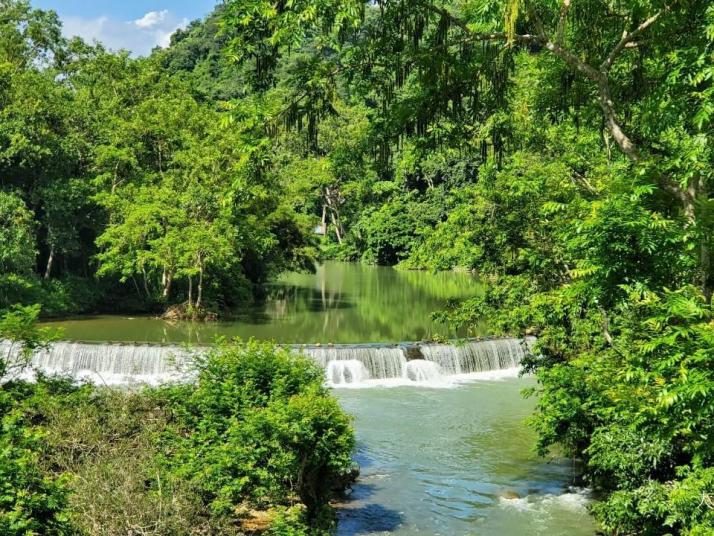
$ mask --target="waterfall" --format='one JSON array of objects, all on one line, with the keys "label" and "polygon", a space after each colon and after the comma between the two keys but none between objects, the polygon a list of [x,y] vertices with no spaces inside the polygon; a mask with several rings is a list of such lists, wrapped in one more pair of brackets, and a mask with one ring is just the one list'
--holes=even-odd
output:
[{"label": "waterfall", "polygon": [[369,372],[361,360],[349,359],[346,360],[335,360],[327,362],[326,371],[326,380],[328,384],[333,385],[358,384],[370,378]]},{"label": "waterfall", "polygon": [[421,359],[418,359],[407,362],[406,375],[410,381],[419,382],[436,382],[442,379],[441,371],[439,365],[434,362]]},{"label": "waterfall", "polygon": [[362,363],[368,373],[368,377],[376,379],[393,379],[403,377],[406,364],[406,358],[401,348],[384,346],[368,345],[358,346],[316,347],[306,347],[300,351],[315,360],[321,366],[326,369],[330,363],[337,361],[353,361]]},{"label": "waterfall", "polygon": [[518,367],[522,359],[529,350],[531,339],[524,341],[516,339],[494,339],[483,341],[468,341],[462,344],[428,344],[420,347],[423,355],[426,360],[437,363],[445,375],[455,375],[506,369]]},{"label": "waterfall", "polygon": [[[99,384],[118,385],[137,383],[158,384],[163,382],[180,380],[185,376],[182,372],[190,358],[190,353],[182,348],[156,345],[100,344],[65,342],[56,342],[47,350],[39,350],[32,357],[30,363],[33,369],[49,375],[57,374],[65,375]],[[0,344],[0,351],[4,357],[10,349],[8,342],[3,340]]]},{"label": "waterfall", "polygon": [[[294,349],[311,358],[325,370],[326,384],[334,386],[372,385],[378,382],[396,384],[431,384],[471,374],[517,368],[532,345],[533,339],[495,339],[482,341],[470,340],[451,343],[418,343],[321,346],[302,346]],[[189,380],[185,371],[190,363],[192,354],[201,350],[190,351],[178,346],[115,344],[97,344],[73,342],[57,342],[48,350],[36,351],[31,360],[32,369],[49,374],[62,374],[100,384],[119,385],[138,383],[156,384],[169,381]],[[9,343],[0,340],[0,355],[4,356],[10,350]]]}]

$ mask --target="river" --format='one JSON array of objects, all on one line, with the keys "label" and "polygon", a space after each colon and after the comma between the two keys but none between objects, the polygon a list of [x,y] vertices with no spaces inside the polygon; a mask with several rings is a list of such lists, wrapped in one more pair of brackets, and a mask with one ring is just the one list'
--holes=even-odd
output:
[{"label": "river", "polygon": [[431,320],[432,313],[441,310],[449,300],[472,296],[482,292],[483,286],[477,278],[469,274],[449,272],[432,273],[396,270],[389,267],[369,266],[357,263],[327,262],[317,268],[315,273],[287,273],[270,285],[264,302],[235,312],[235,318],[227,321],[205,323],[197,322],[170,322],[157,318],[114,315],[87,316],[47,323],[63,329],[65,338],[73,340],[101,341],[179,343],[184,342],[209,343],[217,336],[264,339],[284,343],[357,343],[415,341],[430,338],[436,335],[448,337],[458,334]]},{"label": "river", "polygon": [[385,534],[395,535],[492,536],[593,536],[596,530],[587,512],[588,491],[571,487],[575,473],[570,461],[557,459],[545,460],[534,455],[534,434],[523,422],[533,410],[533,401],[522,398],[520,391],[534,382],[527,378],[505,378],[500,380],[474,381],[445,388],[413,387],[373,387],[362,389],[334,389],[345,410],[354,415],[358,441],[357,461],[361,464],[362,474],[352,493],[339,510],[338,536]]}]

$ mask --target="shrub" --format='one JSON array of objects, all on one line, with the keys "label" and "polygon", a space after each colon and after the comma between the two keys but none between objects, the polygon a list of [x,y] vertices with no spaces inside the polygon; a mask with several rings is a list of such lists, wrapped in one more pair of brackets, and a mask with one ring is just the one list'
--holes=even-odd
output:
[{"label": "shrub", "polygon": [[166,436],[163,451],[166,465],[176,474],[190,481],[212,513],[222,517],[245,507],[263,509],[276,505],[306,504],[308,519],[315,520],[329,499],[332,486],[350,469],[354,438],[349,419],[323,386],[323,372],[311,361],[265,343],[250,342],[246,345],[223,346],[210,354],[198,364],[198,384],[195,389],[182,386],[163,389],[158,395],[168,401],[177,422],[175,432]]}]

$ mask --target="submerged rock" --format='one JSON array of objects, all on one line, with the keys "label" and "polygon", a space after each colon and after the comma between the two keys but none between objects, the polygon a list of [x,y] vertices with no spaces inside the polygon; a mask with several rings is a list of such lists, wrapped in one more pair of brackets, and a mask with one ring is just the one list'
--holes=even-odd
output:
[{"label": "submerged rock", "polygon": [[406,358],[408,361],[413,360],[423,360],[424,356],[419,346],[413,345],[415,346],[402,346]]}]

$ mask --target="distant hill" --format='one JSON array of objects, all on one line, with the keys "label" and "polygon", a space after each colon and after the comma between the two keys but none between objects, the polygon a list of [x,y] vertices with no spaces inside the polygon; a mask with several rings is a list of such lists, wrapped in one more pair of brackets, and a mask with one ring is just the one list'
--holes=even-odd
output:
[{"label": "distant hill", "polygon": [[202,20],[196,20],[190,23],[186,29],[179,29],[172,35],[170,47],[164,50],[156,49],[155,54],[159,55],[163,66],[170,73],[180,75],[184,73],[190,78],[197,97],[210,101],[234,99],[245,95],[246,91],[242,69],[232,64],[223,54],[223,48],[229,38],[220,32],[219,19],[223,6],[218,4],[213,11]]}]

